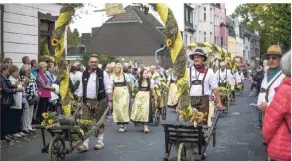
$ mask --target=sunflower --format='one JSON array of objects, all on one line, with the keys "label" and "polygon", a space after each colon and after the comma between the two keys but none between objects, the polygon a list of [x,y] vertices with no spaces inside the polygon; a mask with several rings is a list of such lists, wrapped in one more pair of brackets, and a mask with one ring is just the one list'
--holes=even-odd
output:
[{"label": "sunflower", "polygon": [[46,126],[46,122],[42,121],[41,124],[41,126]]},{"label": "sunflower", "polygon": [[52,46],[56,46],[58,44],[58,40],[54,38],[51,40],[51,42]]},{"label": "sunflower", "polygon": [[44,119],[47,119],[49,115],[47,114],[49,113],[43,113],[42,116]]},{"label": "sunflower", "polygon": [[48,119],[48,124],[53,124],[53,120],[51,118],[49,121]]},{"label": "sunflower", "polygon": [[226,85],[228,88],[230,85],[230,83],[228,81]]},{"label": "sunflower", "polygon": [[167,47],[170,47],[172,44],[172,40],[171,39],[167,39],[166,44]]}]

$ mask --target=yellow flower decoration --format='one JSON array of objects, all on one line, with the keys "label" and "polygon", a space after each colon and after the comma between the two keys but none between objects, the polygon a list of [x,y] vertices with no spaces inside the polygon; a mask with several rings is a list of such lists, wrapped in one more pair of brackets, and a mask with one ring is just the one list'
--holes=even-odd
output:
[{"label": "yellow flower decoration", "polygon": [[172,40],[171,39],[167,39],[166,44],[167,48],[168,47],[172,45]]},{"label": "yellow flower decoration", "polygon": [[56,46],[58,44],[58,40],[54,38],[51,40],[51,42],[52,46]]},{"label": "yellow flower decoration", "polygon": [[49,121],[48,119],[48,124],[53,124],[53,120],[51,118]]},{"label": "yellow flower decoration", "polygon": [[228,81],[226,85],[228,88],[230,85]]},{"label": "yellow flower decoration", "polygon": [[43,113],[42,116],[44,119],[47,119],[49,115],[47,114],[49,113]]},{"label": "yellow flower decoration", "polygon": [[178,111],[179,115],[184,116],[186,116],[186,112],[185,112],[181,110]]},{"label": "yellow flower decoration", "polygon": [[46,124],[43,120],[41,123],[41,126],[46,126]]}]

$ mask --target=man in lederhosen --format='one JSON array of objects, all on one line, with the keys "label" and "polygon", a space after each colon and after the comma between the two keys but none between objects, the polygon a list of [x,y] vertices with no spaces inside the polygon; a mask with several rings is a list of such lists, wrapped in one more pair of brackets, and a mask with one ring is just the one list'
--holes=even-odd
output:
[{"label": "man in lederhosen", "polygon": [[[222,105],[218,88],[218,84],[216,75],[211,68],[206,67],[204,63],[207,59],[206,55],[202,49],[196,49],[195,52],[189,55],[190,59],[194,61],[194,63],[189,69],[189,77],[190,75],[189,82],[191,101],[191,106],[201,112],[206,113],[208,114],[206,120],[210,120],[209,117],[209,99],[210,95],[213,90],[215,95],[217,104],[216,104],[218,109],[222,109]],[[203,124],[208,125],[208,121],[207,121]]]},{"label": "man in lederhosen", "polygon": [[[82,79],[80,83],[78,95],[78,101],[83,101],[81,105],[81,120],[92,120],[94,115],[97,122],[102,116],[107,108],[106,105],[106,96],[108,96],[108,105],[111,109],[112,105],[112,84],[109,78],[105,72],[98,68],[98,55],[92,54],[89,59],[89,67],[84,71],[82,75]],[[100,149],[104,147],[103,139],[104,131],[104,124],[102,124],[98,130],[98,139],[97,143],[94,148],[96,149]],[[89,139],[84,141],[83,145],[78,147],[78,151],[83,152],[88,150]]]},{"label": "man in lederhosen", "polygon": [[230,87],[232,83],[233,85],[234,79],[233,81],[233,77],[231,73],[231,70],[227,69],[226,67],[226,63],[222,61],[221,63],[220,61],[220,68],[217,72],[216,74],[217,76],[218,86],[221,87],[225,87],[225,88],[227,87],[227,83],[229,83]]},{"label": "man in lederhosen", "polygon": [[271,45],[268,49],[267,53],[265,54],[267,62],[268,67],[269,67],[262,81],[260,92],[258,98],[257,104],[258,108],[263,112],[259,112],[259,119],[260,125],[262,122],[262,115],[271,102],[274,96],[275,92],[275,88],[279,86],[282,82],[285,77],[285,76],[282,72],[280,66],[280,62],[282,55],[282,51],[279,45]]}]

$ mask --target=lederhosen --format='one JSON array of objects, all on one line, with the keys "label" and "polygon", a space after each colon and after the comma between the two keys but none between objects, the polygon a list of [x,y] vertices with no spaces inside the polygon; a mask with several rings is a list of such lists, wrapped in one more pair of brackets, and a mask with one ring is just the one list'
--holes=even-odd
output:
[{"label": "lederhosen", "polygon": [[[224,79],[221,79],[220,74],[221,73],[219,69],[219,81],[218,86],[221,87],[226,87],[227,83],[227,69],[225,69],[226,71],[226,75]],[[225,79],[225,84],[224,82]]]},{"label": "lederhosen", "polygon": [[[204,73],[204,76],[202,80],[198,80],[199,78],[200,72],[198,76],[196,76],[196,80],[192,80],[192,71],[190,66],[190,82],[191,80],[190,90],[192,85],[202,85],[202,96],[191,96],[191,106],[196,109],[200,112],[206,113],[208,114],[206,118],[207,118],[208,118],[209,112],[209,95],[205,95],[204,92],[204,81],[205,79],[209,68],[206,69]],[[204,123],[204,125],[207,125],[207,119],[206,120]]]},{"label": "lederhosen", "polygon": [[[150,101],[149,105],[150,105],[149,109],[149,113],[148,118],[149,116],[148,122],[151,122],[149,123],[153,122],[153,118],[152,114],[153,116],[152,109],[152,103],[151,99],[152,99],[150,91],[150,82],[151,84],[150,79],[148,79],[147,82],[147,87],[142,87],[141,83],[140,85],[139,83],[139,91],[149,91],[150,98],[149,96],[150,100],[148,101]],[[145,124],[147,124],[146,122]]]}]

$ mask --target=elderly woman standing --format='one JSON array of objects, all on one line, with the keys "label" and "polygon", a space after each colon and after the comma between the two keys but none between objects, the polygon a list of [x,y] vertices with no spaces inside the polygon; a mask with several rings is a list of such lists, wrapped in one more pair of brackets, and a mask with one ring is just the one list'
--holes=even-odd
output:
[{"label": "elderly woman standing", "polygon": [[130,96],[131,88],[130,81],[128,77],[128,75],[124,74],[123,71],[122,65],[119,63],[118,62],[115,66],[115,68],[112,79],[113,83],[113,90],[114,88],[113,97],[113,119],[120,127],[119,131],[123,133],[126,129],[125,125],[127,125],[130,120],[129,119],[129,110]]},{"label": "elderly woman standing", "polygon": [[271,103],[267,109],[266,107],[265,113],[262,133],[264,137],[265,141],[267,145],[267,150],[270,161],[291,161],[291,51],[290,51],[282,57],[281,64],[281,69],[284,75],[286,76],[282,82],[279,86],[275,88],[275,94],[273,99]]},{"label": "elderly woman standing", "polygon": [[41,116],[43,112],[47,112],[48,110],[49,104],[49,100],[51,97],[51,91],[55,91],[55,88],[52,87],[48,85],[49,77],[48,79],[46,75],[47,67],[47,63],[43,62],[40,62],[38,76],[37,74],[37,79],[36,81],[39,95],[40,99],[39,102],[36,117],[37,121],[41,122]]}]

